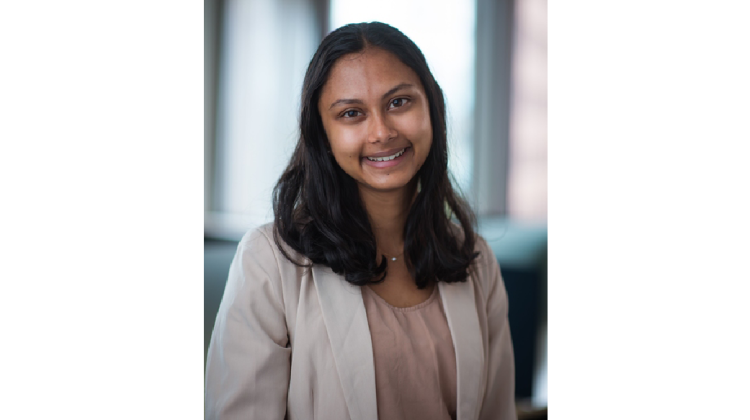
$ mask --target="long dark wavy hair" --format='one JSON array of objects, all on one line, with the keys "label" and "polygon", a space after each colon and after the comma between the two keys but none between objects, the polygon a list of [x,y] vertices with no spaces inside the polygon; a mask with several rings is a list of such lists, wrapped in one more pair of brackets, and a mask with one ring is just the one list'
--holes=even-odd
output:
[{"label": "long dark wavy hair", "polygon": [[378,266],[376,241],[355,180],[345,173],[328,152],[328,140],[318,109],[318,98],[335,62],[344,55],[361,51],[368,47],[377,47],[392,53],[419,76],[428,100],[433,134],[431,149],[424,163],[415,176],[421,187],[408,214],[404,230],[404,254],[407,266],[421,290],[431,281],[459,282],[467,279],[471,263],[479,255],[475,251],[474,216],[467,204],[454,190],[449,178],[444,96],[419,48],[399,30],[384,23],[373,22],[347,25],[337,29],[324,38],[308,66],[302,90],[300,125],[300,137],[289,164],[274,189],[273,198],[275,220],[274,239],[281,252],[292,262],[301,265],[282,248],[282,241],[314,263],[327,266],[351,283],[359,286],[384,280],[387,268],[387,257]]}]

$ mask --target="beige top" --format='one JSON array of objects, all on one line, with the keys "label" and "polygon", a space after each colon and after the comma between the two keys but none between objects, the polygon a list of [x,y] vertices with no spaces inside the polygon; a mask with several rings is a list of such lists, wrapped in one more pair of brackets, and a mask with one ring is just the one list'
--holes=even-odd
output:
[{"label": "beige top", "polygon": [[427,300],[415,306],[404,308],[393,307],[368,287],[362,287],[362,294],[371,336],[374,362],[378,418],[382,420],[417,419],[456,420],[456,358],[451,335],[437,285]]}]

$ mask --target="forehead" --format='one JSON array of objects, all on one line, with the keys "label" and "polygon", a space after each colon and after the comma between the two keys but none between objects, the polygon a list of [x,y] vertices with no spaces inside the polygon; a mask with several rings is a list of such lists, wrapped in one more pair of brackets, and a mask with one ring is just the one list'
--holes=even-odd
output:
[{"label": "forehead", "polygon": [[368,47],[363,51],[346,55],[337,60],[331,70],[328,79],[321,92],[321,101],[331,101],[343,98],[364,99],[372,95],[378,96],[385,92],[402,83],[411,83],[421,89],[422,85],[416,73],[397,58],[394,54],[379,48]]}]

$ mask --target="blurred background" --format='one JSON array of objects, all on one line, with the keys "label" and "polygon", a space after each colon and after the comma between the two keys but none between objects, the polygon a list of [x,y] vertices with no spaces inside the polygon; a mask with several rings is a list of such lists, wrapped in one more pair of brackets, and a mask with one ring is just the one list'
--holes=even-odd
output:
[{"label": "blurred background", "polygon": [[205,67],[204,234],[205,343],[207,348],[229,268],[238,240],[251,228],[272,221],[271,192],[296,143],[300,93],[305,70],[320,41],[328,32],[348,23],[379,20],[399,29],[419,46],[446,97],[449,136],[449,168],[456,184],[478,214],[479,232],[488,240],[500,265],[510,300],[510,321],[516,359],[516,394],[521,418],[546,413],[547,399],[547,54],[547,0],[382,0],[374,3],[337,0],[204,0]]}]

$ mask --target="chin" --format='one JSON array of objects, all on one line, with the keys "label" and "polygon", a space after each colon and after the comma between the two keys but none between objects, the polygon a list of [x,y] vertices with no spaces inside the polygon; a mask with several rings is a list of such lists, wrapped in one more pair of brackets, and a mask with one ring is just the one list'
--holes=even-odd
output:
[{"label": "chin", "polygon": [[383,192],[396,191],[412,186],[412,184],[416,183],[416,177],[407,178],[396,180],[391,179],[387,181],[381,182],[372,181],[370,182],[360,182],[360,188],[364,187],[365,188],[375,191]]}]

